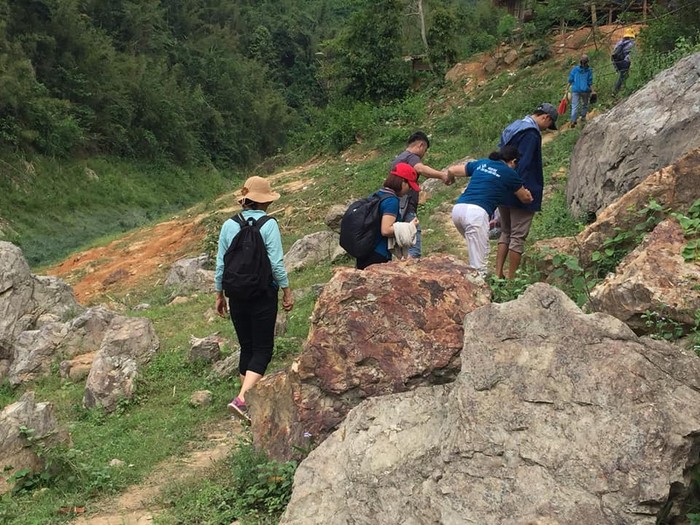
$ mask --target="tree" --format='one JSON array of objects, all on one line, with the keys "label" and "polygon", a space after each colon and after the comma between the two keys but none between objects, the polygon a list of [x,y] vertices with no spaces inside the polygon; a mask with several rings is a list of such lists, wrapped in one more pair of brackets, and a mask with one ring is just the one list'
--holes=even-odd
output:
[{"label": "tree", "polygon": [[326,49],[329,55],[326,72],[341,94],[359,100],[367,100],[377,102],[403,97],[409,86],[409,68],[401,59],[402,44],[401,19],[402,6],[400,0],[367,0],[363,8],[352,17],[346,30],[336,39],[330,42]]}]

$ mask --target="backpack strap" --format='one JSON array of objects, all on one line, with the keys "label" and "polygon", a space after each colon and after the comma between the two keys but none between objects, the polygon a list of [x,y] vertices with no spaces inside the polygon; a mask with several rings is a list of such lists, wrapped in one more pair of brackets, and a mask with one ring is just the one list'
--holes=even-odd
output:
[{"label": "backpack strap", "polygon": [[251,217],[247,219],[240,213],[231,217],[241,228],[248,224],[250,225],[257,226],[259,230],[267,221],[271,219],[276,220],[273,216],[265,215],[256,220]]}]

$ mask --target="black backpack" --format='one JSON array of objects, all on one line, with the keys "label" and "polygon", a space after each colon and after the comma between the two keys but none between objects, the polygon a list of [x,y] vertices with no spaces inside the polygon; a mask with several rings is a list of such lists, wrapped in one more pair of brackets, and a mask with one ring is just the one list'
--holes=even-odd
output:
[{"label": "black backpack", "polygon": [[241,213],[231,218],[241,226],[240,231],[233,239],[224,256],[224,267],[222,281],[222,287],[227,297],[241,301],[251,300],[264,294],[268,291],[273,281],[271,265],[260,229],[271,217],[266,215],[257,220],[252,218],[245,219]]},{"label": "black backpack", "polygon": [[623,45],[618,45],[614,50],[611,56],[611,61],[616,64],[619,63],[623,62],[625,60],[624,47]]},{"label": "black backpack", "polygon": [[381,215],[380,204],[384,199],[394,196],[390,194],[381,196],[376,193],[366,198],[359,199],[351,204],[344,214],[340,224],[340,245],[351,257],[362,258],[369,256],[374,250],[377,240],[377,235],[381,227]]}]

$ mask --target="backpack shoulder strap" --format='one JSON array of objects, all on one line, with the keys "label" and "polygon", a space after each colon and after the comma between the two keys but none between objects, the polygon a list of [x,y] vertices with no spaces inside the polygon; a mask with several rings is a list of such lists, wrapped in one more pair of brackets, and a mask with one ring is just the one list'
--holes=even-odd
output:
[{"label": "backpack shoulder strap", "polygon": [[231,217],[231,219],[235,221],[240,227],[243,227],[246,223],[246,219],[243,217],[242,212]]},{"label": "backpack shoulder strap", "polygon": [[256,227],[260,230],[264,224],[270,220],[277,220],[273,217],[268,215],[264,215],[264,216],[260,218],[256,221],[254,223]]}]

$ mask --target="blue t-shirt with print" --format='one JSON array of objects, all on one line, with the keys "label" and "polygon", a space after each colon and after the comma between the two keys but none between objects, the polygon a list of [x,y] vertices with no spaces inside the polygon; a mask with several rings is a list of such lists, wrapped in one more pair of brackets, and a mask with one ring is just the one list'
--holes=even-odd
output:
[{"label": "blue t-shirt with print", "polygon": [[457,200],[457,204],[461,203],[478,205],[486,211],[489,216],[493,214],[497,206],[501,204],[510,196],[523,186],[523,181],[516,171],[507,166],[505,162],[486,159],[480,159],[466,164],[465,168],[467,176],[471,177],[467,187]]},{"label": "blue t-shirt with print", "polygon": [[[399,199],[393,191],[384,189],[382,189],[375,193],[380,197],[390,195],[380,203],[380,216],[388,215],[392,215],[399,220]],[[391,260],[391,254],[388,249],[388,239],[381,235],[381,226],[380,224],[377,235],[377,240],[374,251],[386,258]]]}]

